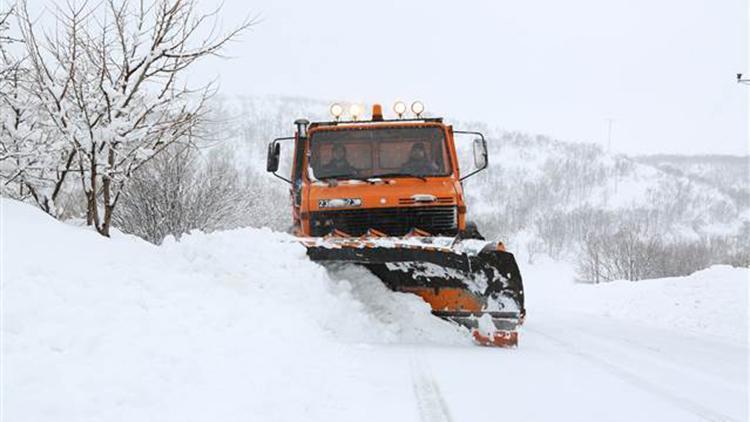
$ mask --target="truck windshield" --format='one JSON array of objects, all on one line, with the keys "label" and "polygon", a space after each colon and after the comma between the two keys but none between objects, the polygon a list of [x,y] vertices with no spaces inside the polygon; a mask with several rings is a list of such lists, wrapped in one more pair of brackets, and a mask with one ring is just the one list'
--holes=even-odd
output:
[{"label": "truck windshield", "polygon": [[438,127],[423,127],[379,128],[363,128],[313,132],[310,142],[311,149],[310,164],[317,179],[333,178],[337,179],[391,177],[416,177],[445,176],[450,174],[450,164],[443,130]]}]

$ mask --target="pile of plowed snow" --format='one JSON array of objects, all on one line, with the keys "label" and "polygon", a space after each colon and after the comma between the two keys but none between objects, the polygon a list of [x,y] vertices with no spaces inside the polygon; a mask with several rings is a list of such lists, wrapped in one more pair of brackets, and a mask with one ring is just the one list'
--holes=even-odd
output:
[{"label": "pile of plowed snow", "polygon": [[690,335],[711,337],[745,346],[748,339],[748,299],[750,280],[750,269],[718,265],[694,273],[688,276],[635,281],[622,280],[598,284],[582,284],[574,282],[575,274],[571,268],[556,262],[547,262],[525,267],[525,275],[529,314],[553,318],[557,315],[574,313],[596,318],[605,318],[617,320],[634,325],[667,329]]},{"label": "pile of plowed snow", "polygon": [[[91,231],[57,222],[31,206],[2,198],[2,372],[4,416],[11,420],[236,420],[239,415],[263,415],[263,420],[327,420],[350,417],[352,409],[374,407],[365,403],[374,391],[373,380],[389,377],[379,366],[367,364],[366,344],[395,342],[404,343],[470,344],[467,334],[430,315],[428,305],[413,296],[391,292],[365,271],[343,268],[331,279],[324,268],[307,260],[304,249],[291,237],[266,230],[246,229],[207,235],[196,233],[157,247],[133,237],[117,234],[108,240]],[[327,397],[350,401],[344,406],[321,406],[320,399]],[[411,394],[394,390],[381,396]]]}]

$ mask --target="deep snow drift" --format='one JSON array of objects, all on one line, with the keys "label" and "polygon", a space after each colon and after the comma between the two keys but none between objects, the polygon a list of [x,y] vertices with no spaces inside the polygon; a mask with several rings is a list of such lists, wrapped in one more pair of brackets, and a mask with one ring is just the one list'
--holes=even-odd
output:
[{"label": "deep snow drift", "polygon": [[528,300],[536,313],[566,314],[573,312],[593,318],[603,317],[637,325],[667,329],[691,335],[714,338],[720,341],[746,346],[748,342],[748,306],[750,278],[750,270],[745,268],[735,268],[728,266],[714,266],[687,276],[647,280],[635,282],[623,280],[595,285],[570,283],[576,277],[571,269],[554,262],[548,262],[526,267],[525,278],[530,281],[526,284]]},{"label": "deep snow drift", "polygon": [[217,420],[424,420],[568,420],[742,420],[747,417],[747,270],[717,267],[684,278],[592,286],[572,285],[570,274],[557,263],[524,267],[530,317],[521,334],[521,346],[513,351],[473,347],[467,333],[431,316],[427,305],[411,295],[390,292],[365,271],[350,266],[328,271],[305,258],[304,249],[289,236],[265,230],[247,229],[211,234],[196,233],[158,247],[119,233],[107,240],[86,229],[58,223],[30,206],[1,199],[2,379],[2,419],[15,421],[72,420],[184,421]]}]

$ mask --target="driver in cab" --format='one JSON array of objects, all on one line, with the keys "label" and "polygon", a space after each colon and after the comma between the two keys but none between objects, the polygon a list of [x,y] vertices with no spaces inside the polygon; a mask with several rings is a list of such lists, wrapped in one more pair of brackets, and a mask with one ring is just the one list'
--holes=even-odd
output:
[{"label": "driver in cab", "polygon": [[354,175],[358,173],[357,169],[350,164],[346,158],[347,154],[346,147],[341,144],[334,144],[332,148],[332,157],[329,162],[322,166],[321,171],[327,176],[337,176]]}]

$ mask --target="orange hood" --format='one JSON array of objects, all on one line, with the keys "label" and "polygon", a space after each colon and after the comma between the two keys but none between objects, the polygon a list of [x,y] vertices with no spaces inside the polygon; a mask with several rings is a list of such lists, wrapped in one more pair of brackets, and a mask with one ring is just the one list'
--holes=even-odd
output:
[{"label": "orange hood", "polygon": [[[373,208],[386,208],[410,206],[451,205],[458,205],[462,203],[455,179],[451,177],[436,177],[425,180],[414,178],[387,178],[380,181],[372,182],[356,180],[341,180],[332,186],[324,182],[315,182],[310,185],[309,196],[309,211]],[[333,201],[334,204],[344,206],[325,206],[326,201],[336,199],[358,199],[359,205],[351,205],[353,201],[347,201],[347,205],[342,204],[343,201]]]}]

